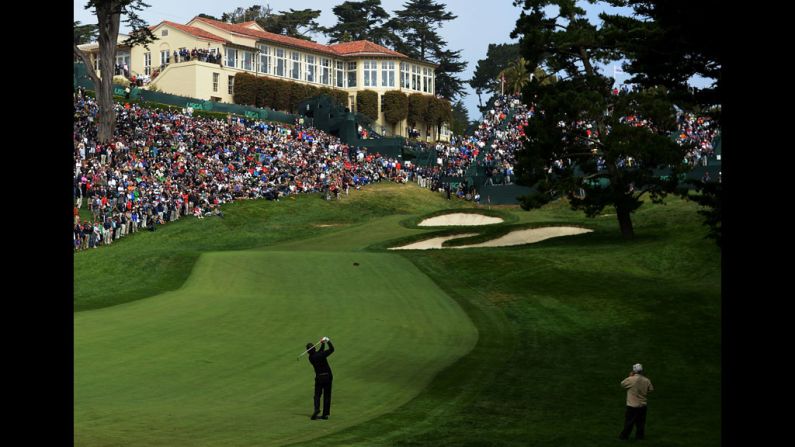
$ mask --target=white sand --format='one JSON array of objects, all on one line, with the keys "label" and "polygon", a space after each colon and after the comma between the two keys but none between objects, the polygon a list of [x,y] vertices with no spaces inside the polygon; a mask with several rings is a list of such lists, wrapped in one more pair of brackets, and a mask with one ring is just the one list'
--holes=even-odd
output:
[{"label": "white sand", "polygon": [[417,225],[420,226],[474,226],[496,224],[504,221],[500,218],[471,213],[452,213],[425,219]]},{"label": "white sand", "polygon": [[[501,237],[477,244],[452,247],[451,248],[499,247],[520,245],[534,243],[551,238],[592,232],[593,230],[576,227],[545,227],[541,228],[534,228],[514,231]],[[446,241],[461,238],[473,236],[477,234],[461,234],[449,236],[433,238],[403,246],[389,248],[389,250],[410,249],[419,250],[448,248],[441,245]]]},{"label": "white sand", "polygon": [[514,231],[501,237],[477,244],[463,246],[451,247],[452,248],[494,247],[499,247],[520,245],[534,243],[551,238],[592,232],[593,230],[576,227],[545,227],[541,228],[536,228]]},{"label": "white sand", "polygon": [[437,237],[413,243],[405,246],[387,248],[390,250],[416,250],[439,249],[443,248],[442,245],[445,241],[455,239],[478,235],[475,233],[472,234],[461,234],[441,237]]}]

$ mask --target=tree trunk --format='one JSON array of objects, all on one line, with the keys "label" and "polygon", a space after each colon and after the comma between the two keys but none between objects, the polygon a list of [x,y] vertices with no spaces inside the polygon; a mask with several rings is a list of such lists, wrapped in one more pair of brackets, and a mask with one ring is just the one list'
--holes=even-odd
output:
[{"label": "tree trunk", "polygon": [[97,6],[96,12],[99,26],[99,58],[101,79],[96,92],[98,107],[98,141],[105,144],[112,139],[115,123],[115,113],[113,99],[113,76],[115,65],[116,48],[120,24],[120,9],[111,2],[106,2]]},{"label": "tree trunk", "polygon": [[631,218],[631,212],[627,209],[622,206],[617,204],[615,207],[620,228],[620,230],[624,239],[632,239],[634,236],[634,232],[632,223]]}]

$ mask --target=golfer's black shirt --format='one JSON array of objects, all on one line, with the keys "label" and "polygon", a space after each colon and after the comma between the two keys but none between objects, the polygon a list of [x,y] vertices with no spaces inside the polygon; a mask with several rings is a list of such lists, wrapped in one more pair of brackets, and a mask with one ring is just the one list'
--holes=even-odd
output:
[{"label": "golfer's black shirt", "polygon": [[309,354],[309,362],[313,365],[316,375],[316,376],[325,373],[331,376],[331,369],[326,358],[334,352],[334,348],[332,343],[329,341],[325,343],[327,343],[329,347],[328,351],[325,350],[325,345],[321,345],[320,351]]}]

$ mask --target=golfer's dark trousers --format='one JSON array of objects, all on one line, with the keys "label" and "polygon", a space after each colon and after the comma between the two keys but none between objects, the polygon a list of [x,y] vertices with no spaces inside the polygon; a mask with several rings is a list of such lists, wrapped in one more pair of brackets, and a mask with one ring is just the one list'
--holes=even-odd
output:
[{"label": "golfer's dark trousers", "polygon": [[619,437],[622,439],[628,439],[634,425],[636,428],[636,432],[635,439],[644,439],[645,435],[645,427],[647,410],[647,406],[636,407],[626,406],[625,423],[624,428]]},{"label": "golfer's dark trousers", "polygon": [[332,376],[327,373],[318,374],[315,379],[314,406],[315,413],[319,412],[321,395],[323,395],[323,409],[322,416],[330,415],[332,380]]}]

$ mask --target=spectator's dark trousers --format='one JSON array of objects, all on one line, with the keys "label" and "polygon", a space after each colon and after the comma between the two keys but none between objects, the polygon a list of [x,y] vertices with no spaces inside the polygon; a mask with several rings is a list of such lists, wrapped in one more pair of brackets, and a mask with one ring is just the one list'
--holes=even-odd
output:
[{"label": "spectator's dark trousers", "polygon": [[634,425],[636,428],[636,439],[644,439],[645,435],[645,426],[647,410],[647,406],[635,407],[627,406],[625,416],[625,426],[619,437],[623,439],[628,439]]}]

